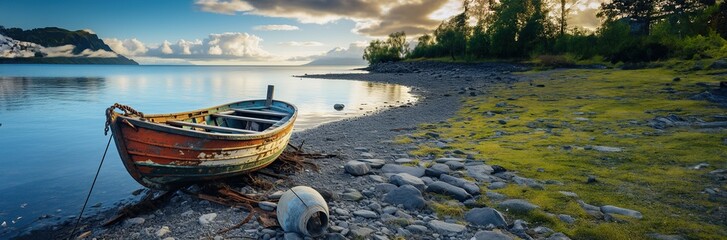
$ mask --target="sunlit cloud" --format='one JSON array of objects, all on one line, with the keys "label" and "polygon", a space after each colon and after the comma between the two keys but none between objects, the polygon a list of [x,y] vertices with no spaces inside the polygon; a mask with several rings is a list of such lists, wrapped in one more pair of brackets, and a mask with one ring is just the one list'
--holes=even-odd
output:
[{"label": "sunlit cloud", "polygon": [[147,61],[149,57],[192,60],[217,59],[232,59],[253,61],[270,59],[272,56],[261,47],[262,38],[247,33],[231,32],[217,34],[210,34],[207,38],[200,40],[201,39],[189,40],[181,39],[174,43],[166,40],[156,47],[149,46],[136,39],[119,40],[114,38],[104,39],[105,42],[116,52],[132,57],[145,57]]},{"label": "sunlit cloud", "polygon": [[123,40],[121,40],[114,38],[107,38],[102,40],[115,52],[125,56],[133,56],[142,55],[146,53],[148,49],[142,42],[135,38]]},{"label": "sunlit cloud", "polygon": [[256,26],[255,25],[254,30],[265,31],[290,31],[299,30],[299,27],[291,25],[259,25],[261,26]]},{"label": "sunlit cloud", "polygon": [[[456,14],[456,0],[405,0],[399,1],[377,0],[351,0],[347,1],[329,0],[310,0],[296,1],[274,0],[197,0],[196,5],[203,11],[227,14],[243,13],[263,16],[291,18],[303,23],[309,23],[324,24],[343,19],[354,21],[357,25],[352,31],[371,36],[385,36],[392,32],[403,31],[411,35],[421,34],[433,30],[444,19]],[[439,11],[445,5],[449,7]]]},{"label": "sunlit cloud", "polygon": [[282,42],[278,44],[280,45],[296,47],[312,47],[323,46],[324,44],[320,42],[312,41],[299,42],[297,41],[291,41],[287,42]]}]

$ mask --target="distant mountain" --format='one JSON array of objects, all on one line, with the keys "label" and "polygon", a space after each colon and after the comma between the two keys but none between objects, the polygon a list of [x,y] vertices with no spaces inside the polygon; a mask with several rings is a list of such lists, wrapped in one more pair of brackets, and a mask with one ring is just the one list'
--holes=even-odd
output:
[{"label": "distant mountain", "polygon": [[0,63],[37,63],[60,64],[118,64],[135,65],[139,64],[134,61],[116,53],[95,34],[85,30],[71,31],[62,28],[50,27],[25,30],[18,28],[5,28],[0,25]]},{"label": "distant mountain", "polygon": [[353,43],[347,48],[337,47],[321,55],[316,56],[312,56],[312,61],[304,65],[314,66],[317,65],[345,65],[352,66],[356,65],[365,66],[369,64],[366,61],[362,59],[363,52],[364,50],[364,46],[359,44]]}]

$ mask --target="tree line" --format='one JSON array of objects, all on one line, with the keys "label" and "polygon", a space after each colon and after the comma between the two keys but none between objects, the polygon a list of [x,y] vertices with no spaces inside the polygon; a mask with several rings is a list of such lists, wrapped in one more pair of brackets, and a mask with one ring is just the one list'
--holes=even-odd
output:
[{"label": "tree line", "polygon": [[373,40],[365,50],[363,58],[370,63],[374,63],[421,58],[450,58],[454,60],[503,59],[526,59],[544,55],[555,56],[567,56],[573,60],[596,59],[614,62],[646,62],[670,58],[697,59],[727,56],[727,4],[722,0],[615,0],[601,4],[596,16],[602,21],[596,31],[589,31],[568,25],[568,18],[580,0],[464,0],[462,12],[442,22],[432,33],[419,36],[413,49],[409,45],[404,32],[392,33],[386,40]]}]

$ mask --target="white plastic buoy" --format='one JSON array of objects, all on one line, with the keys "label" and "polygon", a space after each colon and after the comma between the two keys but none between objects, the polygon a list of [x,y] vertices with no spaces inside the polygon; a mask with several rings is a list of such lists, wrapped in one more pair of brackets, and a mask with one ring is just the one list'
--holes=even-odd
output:
[{"label": "white plastic buoy", "polygon": [[322,235],[328,227],[329,221],[329,209],[325,200],[317,191],[312,188],[305,186],[296,186],[285,192],[281,197],[277,206],[277,218],[283,230],[287,232],[297,232],[304,235],[313,237]]}]

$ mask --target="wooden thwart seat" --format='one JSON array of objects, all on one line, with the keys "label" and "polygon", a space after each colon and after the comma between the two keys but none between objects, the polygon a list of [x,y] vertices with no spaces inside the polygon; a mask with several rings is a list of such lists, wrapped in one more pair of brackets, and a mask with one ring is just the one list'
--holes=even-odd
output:
[{"label": "wooden thwart seat", "polygon": [[232,119],[236,120],[247,121],[269,124],[274,124],[280,121],[278,120],[262,119],[260,118],[248,117],[232,115],[218,114],[213,114],[212,116],[216,117]]},{"label": "wooden thwart seat", "polygon": [[226,127],[207,125],[200,124],[181,121],[166,121],[167,124],[175,126],[181,126],[179,127],[185,126],[199,128],[216,131],[220,132],[235,133],[245,134],[260,133],[256,131],[255,131],[239,129]]},{"label": "wooden thwart seat", "polygon": [[246,114],[251,114],[264,115],[278,117],[285,117],[289,115],[288,113],[279,112],[265,111],[252,110],[242,109],[232,109],[234,112]]}]

